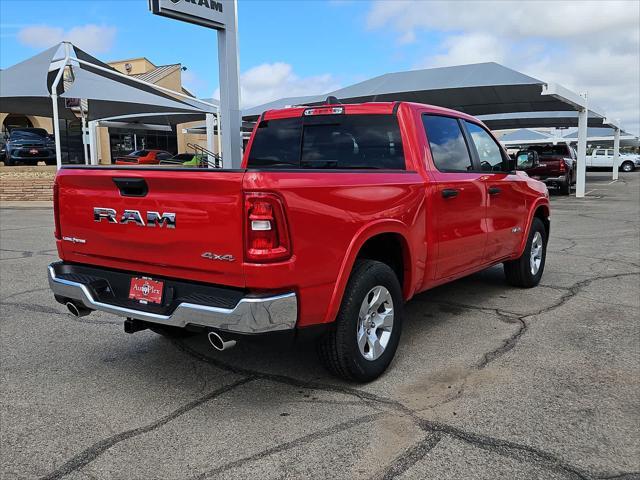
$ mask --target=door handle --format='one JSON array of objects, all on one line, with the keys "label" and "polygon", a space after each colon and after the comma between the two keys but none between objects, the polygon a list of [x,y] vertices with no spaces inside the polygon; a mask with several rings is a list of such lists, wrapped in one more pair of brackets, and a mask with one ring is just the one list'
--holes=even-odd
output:
[{"label": "door handle", "polygon": [[488,190],[489,195],[495,195],[501,193],[501,189],[498,187],[489,187]]},{"label": "door handle", "polygon": [[444,198],[452,198],[457,196],[459,192],[459,190],[457,189],[443,189],[441,193]]}]

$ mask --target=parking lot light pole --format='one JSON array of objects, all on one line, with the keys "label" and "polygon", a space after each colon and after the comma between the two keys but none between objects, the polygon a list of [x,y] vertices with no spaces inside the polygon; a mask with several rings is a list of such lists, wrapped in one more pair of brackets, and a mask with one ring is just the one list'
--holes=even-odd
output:
[{"label": "parking lot light pole", "polygon": [[583,92],[582,96],[584,97],[585,101],[584,105],[580,107],[578,117],[578,138],[577,153],[578,155],[577,162],[576,197],[581,198],[585,197],[586,178],[586,155],[587,129],[588,115],[587,94]]},{"label": "parking lot light pole", "polygon": [[614,130],[614,143],[613,160],[613,164],[612,179],[617,180],[619,176],[619,159],[620,133],[620,129],[617,125]]}]

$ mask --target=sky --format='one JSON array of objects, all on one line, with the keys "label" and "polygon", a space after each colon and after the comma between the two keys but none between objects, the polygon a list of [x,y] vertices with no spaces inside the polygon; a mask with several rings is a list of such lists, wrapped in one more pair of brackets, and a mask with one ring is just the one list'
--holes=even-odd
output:
[{"label": "sky", "polygon": [[[587,92],[590,101],[635,134],[640,132],[640,1],[529,1],[325,0],[238,0],[240,65],[243,107],[254,106],[282,97],[324,93],[384,73],[414,69],[494,61],[547,82],[556,82],[577,92]],[[216,31],[152,15],[148,10],[147,0],[1,0],[0,5],[0,68],[5,68],[27,58],[64,39],[72,42],[103,61],[145,56],[157,65],[181,63],[188,68],[183,74],[184,85],[201,98],[216,96],[218,80]]]}]

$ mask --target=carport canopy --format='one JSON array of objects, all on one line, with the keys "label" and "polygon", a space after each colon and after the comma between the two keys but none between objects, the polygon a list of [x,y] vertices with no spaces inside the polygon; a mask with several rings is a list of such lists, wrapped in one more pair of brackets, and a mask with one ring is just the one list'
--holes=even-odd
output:
[{"label": "carport canopy", "polygon": [[[0,98],[2,109],[9,112],[53,117],[58,169],[61,163],[59,118],[78,119],[71,109],[65,108],[64,98],[85,100],[88,106],[86,112],[81,108],[82,119],[95,120],[112,116],[151,113],[177,113],[196,114],[201,118],[216,111],[216,106],[168,89],[124,75],[68,42],[63,42],[33,57],[0,72]],[[63,78],[66,69],[70,72],[69,87],[65,92]],[[63,58],[53,58],[61,50],[65,53]]]},{"label": "carport canopy", "polygon": [[[478,115],[477,118],[479,119],[492,130],[504,130],[516,128],[524,129],[533,128],[569,128],[578,126],[578,119],[579,115],[577,111],[549,111],[545,112],[518,112],[483,115]],[[589,110],[587,121],[588,127],[602,127],[607,119],[602,115]]]},{"label": "carport canopy", "polygon": [[[578,178],[576,196],[584,196],[586,171],[586,130],[589,116],[606,119],[604,112],[593,106],[589,107],[586,97],[573,92],[560,85],[543,81],[494,62],[482,63],[408,71],[384,74],[319,96],[317,102],[311,97],[298,103],[313,105],[322,103],[326,97],[332,96],[344,103],[354,103],[380,101],[405,101],[430,104],[458,110],[475,116],[482,115],[510,114],[517,112],[576,112],[576,122],[581,133],[578,145]],[[284,99],[249,109],[245,113],[249,119],[255,119],[264,111],[288,101],[296,105],[292,99]],[[502,117],[502,128],[522,128],[523,122],[515,117]],[[599,124],[607,124],[619,129],[616,121],[605,120]],[[571,117],[561,116],[556,118],[561,125],[562,119]]]}]

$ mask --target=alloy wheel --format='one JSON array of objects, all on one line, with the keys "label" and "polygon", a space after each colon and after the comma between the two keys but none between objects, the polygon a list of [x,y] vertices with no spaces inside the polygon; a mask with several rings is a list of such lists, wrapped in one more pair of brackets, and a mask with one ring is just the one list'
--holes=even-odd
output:
[{"label": "alloy wheel", "polygon": [[535,276],[538,272],[542,263],[543,249],[543,243],[542,236],[539,231],[536,231],[532,240],[531,250],[530,257],[530,262],[531,274]]},{"label": "alloy wheel", "polygon": [[366,360],[373,361],[379,358],[384,352],[390,340],[394,322],[394,307],[392,297],[388,289],[383,286],[375,286],[367,293],[360,307],[357,328],[357,340],[359,351]]}]

